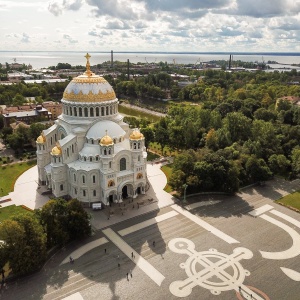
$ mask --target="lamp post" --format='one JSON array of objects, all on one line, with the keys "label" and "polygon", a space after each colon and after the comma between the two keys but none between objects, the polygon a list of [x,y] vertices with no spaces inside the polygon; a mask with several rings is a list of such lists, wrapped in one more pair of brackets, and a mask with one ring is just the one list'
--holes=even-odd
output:
[{"label": "lamp post", "polygon": [[188,186],[187,184],[183,184],[184,192],[183,204],[186,204],[186,190]]}]

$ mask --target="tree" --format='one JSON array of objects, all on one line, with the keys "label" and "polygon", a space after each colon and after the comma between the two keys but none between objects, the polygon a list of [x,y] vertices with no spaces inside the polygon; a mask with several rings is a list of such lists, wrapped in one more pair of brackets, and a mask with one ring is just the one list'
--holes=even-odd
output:
[{"label": "tree", "polygon": [[224,120],[223,119],[225,131],[226,129],[230,134],[230,138],[232,142],[235,142],[241,140],[243,141],[248,139],[250,137],[251,133],[251,119],[245,117],[242,113],[238,112],[233,112],[228,114],[227,115]]},{"label": "tree", "polygon": [[0,234],[5,243],[2,246],[1,252],[4,253],[7,260],[14,273],[22,275],[37,270],[46,259],[46,236],[41,226],[38,221],[34,216],[27,214],[23,214],[15,217],[11,220],[5,220],[0,225]]},{"label": "tree", "polygon": [[67,202],[68,219],[67,222],[67,229],[69,234],[70,240],[74,240],[83,238],[88,236],[92,233],[91,232],[90,218],[88,214],[83,208],[82,204],[77,199],[73,199]]},{"label": "tree", "polygon": [[63,199],[55,199],[47,202],[41,209],[36,212],[42,225],[44,229],[47,234],[47,242],[48,248],[56,245],[61,246],[65,244],[71,240],[82,238],[91,234],[91,228],[89,218],[89,216],[83,208],[81,204],[78,200],[74,199],[68,202]]},{"label": "tree", "polygon": [[263,181],[270,179],[272,175],[272,173],[267,165],[263,159],[259,159],[254,156],[250,156],[246,163],[246,170],[249,177],[252,181],[252,182]]},{"label": "tree", "polygon": [[291,164],[290,163],[290,162],[284,155],[280,154],[274,154],[269,157],[268,162],[270,169],[273,173],[278,174],[282,174],[280,175],[287,173]]},{"label": "tree", "polygon": [[145,128],[141,128],[141,133],[144,135],[145,139],[145,147],[148,148],[149,144],[149,143],[154,141],[154,131],[151,127],[147,127]]},{"label": "tree", "polygon": [[296,147],[292,150],[291,158],[292,164],[292,169],[295,174],[299,174],[300,172],[300,149],[298,146]]}]

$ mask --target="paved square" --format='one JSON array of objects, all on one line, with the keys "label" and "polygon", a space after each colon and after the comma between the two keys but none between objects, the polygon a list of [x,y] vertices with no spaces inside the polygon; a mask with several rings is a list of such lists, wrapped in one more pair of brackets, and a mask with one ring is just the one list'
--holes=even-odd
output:
[{"label": "paved square", "polygon": [[[278,205],[262,203],[255,208],[237,198],[222,200],[217,200],[200,202],[184,209],[175,205],[125,221],[98,232],[89,242],[61,252],[48,264],[43,272],[9,287],[3,299],[64,299],[68,300],[119,299],[203,299],[280,299],[294,300],[299,299],[300,289],[300,233],[300,218],[298,214]],[[67,263],[69,255],[76,259],[74,264]]]}]

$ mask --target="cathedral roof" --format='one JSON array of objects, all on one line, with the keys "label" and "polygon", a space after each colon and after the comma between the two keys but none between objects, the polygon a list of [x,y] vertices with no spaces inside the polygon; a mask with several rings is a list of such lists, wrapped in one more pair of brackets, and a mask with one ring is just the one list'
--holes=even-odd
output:
[{"label": "cathedral roof", "polygon": [[43,136],[43,132],[37,139],[36,142],[40,144],[42,144],[46,142],[46,139],[44,135]]},{"label": "cathedral roof", "polygon": [[117,99],[114,91],[110,84],[102,77],[91,72],[89,60],[90,56],[88,53],[85,57],[87,58],[86,70],[83,74],[79,76],[74,78],[68,85],[65,90],[63,94],[63,99],[64,101],[91,103],[102,102]]},{"label": "cathedral roof", "polygon": [[88,139],[92,139],[96,140],[106,135],[106,130],[112,139],[117,138],[123,137],[126,133],[122,128],[121,126],[114,122],[109,120],[102,120],[104,121],[99,121],[94,124],[88,131],[86,135],[87,140]]},{"label": "cathedral roof", "polygon": [[62,152],[61,149],[60,145],[57,143],[57,145],[53,148],[52,149],[51,154],[57,156],[57,155],[61,155]]},{"label": "cathedral roof", "polygon": [[134,129],[130,135],[130,139],[133,140],[139,140],[144,138],[144,136],[138,129]]},{"label": "cathedral roof", "polygon": [[99,144],[102,146],[107,146],[112,145],[114,144],[112,138],[106,134],[106,135],[102,137]]}]

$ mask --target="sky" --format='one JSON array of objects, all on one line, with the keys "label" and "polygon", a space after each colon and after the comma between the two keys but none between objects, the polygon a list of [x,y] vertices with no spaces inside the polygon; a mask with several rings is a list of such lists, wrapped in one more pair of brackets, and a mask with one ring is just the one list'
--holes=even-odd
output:
[{"label": "sky", "polygon": [[139,51],[202,52],[300,52],[300,0],[54,0],[50,1],[34,0],[0,0],[0,51]]}]

